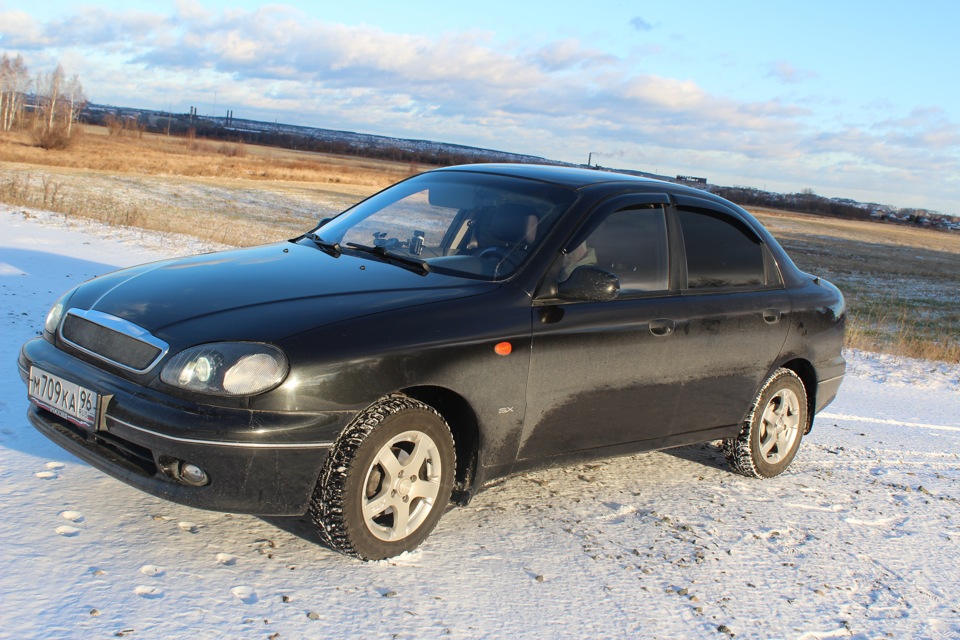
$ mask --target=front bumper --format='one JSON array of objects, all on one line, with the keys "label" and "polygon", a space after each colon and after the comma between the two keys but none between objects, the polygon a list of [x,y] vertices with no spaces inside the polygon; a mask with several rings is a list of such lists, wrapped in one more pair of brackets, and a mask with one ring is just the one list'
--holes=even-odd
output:
[{"label": "front bumper", "polygon": [[[101,399],[100,418],[92,429],[72,423],[32,403],[28,411],[29,422],[48,438],[98,469],[152,495],[197,508],[260,515],[298,515],[306,512],[323,463],[335,438],[352,416],[349,412],[271,412],[197,404],[178,399],[111,374],[58,349],[40,337],[23,345],[18,363],[21,377],[26,383],[32,365],[97,391]],[[175,471],[181,463],[192,463],[206,472],[209,481],[203,486],[194,486],[176,477]]]}]

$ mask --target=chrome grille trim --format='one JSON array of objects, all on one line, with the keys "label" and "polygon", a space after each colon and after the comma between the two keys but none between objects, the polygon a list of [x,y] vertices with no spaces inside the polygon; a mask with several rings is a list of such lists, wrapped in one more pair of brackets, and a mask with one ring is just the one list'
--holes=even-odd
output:
[{"label": "chrome grille trim", "polygon": [[[147,373],[157,365],[169,351],[169,344],[157,338],[141,327],[127,320],[95,310],[73,309],[67,311],[58,329],[58,335],[64,342],[81,351],[119,368],[135,373]],[[157,355],[145,368],[137,368],[106,356],[88,347],[71,340],[64,335],[64,327],[69,316],[75,316],[104,329],[124,336],[159,350]]]}]

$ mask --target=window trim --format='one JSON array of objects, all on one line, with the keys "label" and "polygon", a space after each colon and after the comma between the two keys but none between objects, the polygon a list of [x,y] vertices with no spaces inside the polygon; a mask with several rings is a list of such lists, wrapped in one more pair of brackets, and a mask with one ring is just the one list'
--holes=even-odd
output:
[{"label": "window trim", "polygon": [[[715,295],[745,292],[785,290],[786,286],[783,270],[763,236],[735,209],[701,198],[684,194],[670,194],[663,192],[615,194],[599,202],[583,215],[560,246],[560,252],[552,261],[534,291],[533,306],[579,304],[584,302],[558,298],[556,287],[562,256],[572,247],[584,229],[594,217],[645,205],[662,205],[665,213],[668,257],[668,289],[653,291],[625,291],[611,302],[649,298],[670,298],[681,296]],[[763,258],[765,284],[759,285],[737,285],[724,287],[688,288],[687,255],[679,215],[680,210],[703,212],[728,222],[746,233],[759,244]]]},{"label": "window trim", "polygon": [[[734,211],[726,207],[714,206],[708,201],[691,197],[678,198],[678,204],[673,210],[675,221],[675,231],[676,245],[671,247],[676,253],[680,273],[678,283],[682,285],[678,289],[681,295],[687,296],[696,295],[725,294],[733,292],[748,292],[786,289],[781,269],[768,245],[757,231],[750,224]],[[690,288],[687,270],[688,259],[680,219],[681,210],[703,214],[727,222],[753,239],[760,247],[763,264],[764,283],[757,285],[733,285],[721,287],[704,287]],[[775,276],[772,281],[771,276]]]},{"label": "window trim", "polygon": [[674,218],[674,210],[673,196],[664,192],[634,193],[614,194],[602,200],[587,211],[577,222],[572,230],[560,245],[559,252],[552,260],[534,291],[533,306],[572,304],[582,304],[588,301],[567,300],[559,297],[557,291],[557,280],[562,264],[562,257],[573,247],[583,231],[595,217],[609,215],[618,211],[650,205],[662,205],[666,224],[668,263],[668,289],[653,291],[632,291],[624,293],[611,302],[641,298],[660,297],[673,297],[679,295],[679,290],[676,286],[679,281],[675,280],[674,267],[675,248],[671,226]]}]

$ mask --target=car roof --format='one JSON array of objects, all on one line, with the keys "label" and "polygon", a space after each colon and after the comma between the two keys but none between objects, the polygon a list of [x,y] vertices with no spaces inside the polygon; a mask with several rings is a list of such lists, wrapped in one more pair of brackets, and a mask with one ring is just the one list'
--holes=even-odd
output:
[{"label": "car roof", "polygon": [[596,169],[549,165],[529,164],[488,163],[461,165],[441,168],[436,171],[464,171],[512,176],[538,180],[557,184],[576,189],[596,184],[616,182],[626,182],[640,184],[677,186],[666,182],[642,177]]},{"label": "car roof", "polygon": [[[685,196],[720,205],[752,223],[755,228],[763,229],[762,225],[747,211],[734,203],[708,191],[681,184],[611,171],[578,167],[536,164],[487,163],[450,166],[433,170],[441,172],[467,172],[509,176],[542,181],[577,190],[595,186],[602,188],[607,187],[611,192],[621,189],[650,193],[664,193],[673,196]],[[764,229],[762,234],[768,241],[772,239]]]}]

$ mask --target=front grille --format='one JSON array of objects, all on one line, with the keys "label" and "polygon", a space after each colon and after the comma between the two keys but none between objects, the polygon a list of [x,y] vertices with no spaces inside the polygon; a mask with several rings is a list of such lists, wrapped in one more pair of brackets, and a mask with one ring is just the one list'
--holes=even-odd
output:
[{"label": "front grille", "polygon": [[134,372],[146,372],[166,353],[167,345],[136,325],[120,318],[99,312],[72,309],[66,314],[60,332],[61,337],[69,344],[91,355]]}]

